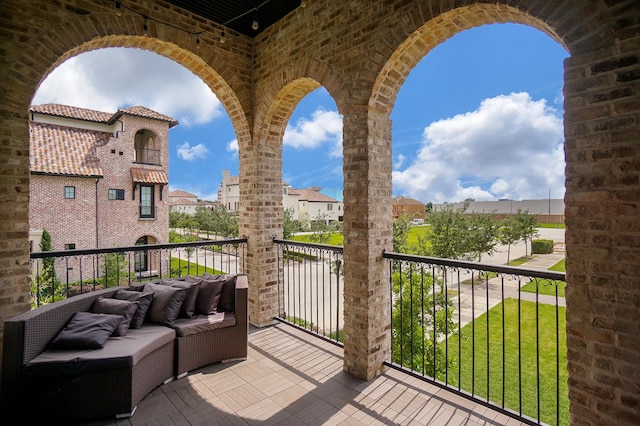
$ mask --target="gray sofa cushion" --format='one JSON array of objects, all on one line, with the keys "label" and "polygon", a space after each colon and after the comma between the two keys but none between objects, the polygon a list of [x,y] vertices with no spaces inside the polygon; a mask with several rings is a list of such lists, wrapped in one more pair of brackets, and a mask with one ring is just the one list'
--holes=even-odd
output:
[{"label": "gray sofa cushion", "polygon": [[207,315],[216,313],[216,311],[219,301],[224,281],[222,278],[196,277],[187,275],[186,280],[193,283],[199,283],[200,289],[196,302],[196,311],[198,314]]},{"label": "gray sofa cushion", "polygon": [[175,337],[175,331],[169,328],[152,324],[147,324],[140,329],[130,329],[126,336],[109,338],[105,343],[102,350],[47,350],[26,364],[23,371],[30,376],[40,376],[55,377],[69,375],[76,375],[111,369],[129,368],[135,365],[148,354],[173,341]]},{"label": "gray sofa cushion", "polygon": [[149,309],[147,316],[148,321],[166,326],[171,327],[178,316],[182,305],[187,293],[186,290],[169,286],[149,283],[144,286],[144,292],[153,292],[154,296]]},{"label": "gray sofa cushion", "polygon": [[231,312],[235,311],[235,287],[236,275],[223,275],[203,274],[203,278],[210,279],[223,280],[221,292],[217,308],[218,311]]},{"label": "gray sofa cushion", "polygon": [[186,318],[192,318],[195,313],[196,305],[196,301],[200,288],[200,282],[187,282],[183,280],[163,278],[159,281],[161,285],[168,285],[177,288],[181,288],[186,290],[186,296],[180,309],[179,317]]},{"label": "gray sofa cushion", "polygon": [[83,312],[77,312],[71,318],[62,330],[58,334],[48,347],[51,349],[87,349],[92,350],[102,348],[109,337],[120,323],[123,316],[117,315]]},{"label": "gray sofa cushion", "polygon": [[113,332],[111,336],[116,337],[126,335],[128,329],[129,329],[132,318],[138,307],[138,302],[134,302],[109,298],[100,297],[94,301],[91,307],[91,312],[96,313],[120,315],[122,319],[120,323]]},{"label": "gray sofa cushion", "polygon": [[236,324],[236,318],[233,312],[220,312],[210,315],[198,315],[190,319],[179,319],[175,321],[173,326],[178,337],[183,337],[219,328],[235,326]]},{"label": "gray sofa cushion", "polygon": [[144,321],[154,295],[150,292],[137,291],[130,290],[118,289],[113,297],[114,299],[125,300],[133,302],[138,302],[138,307],[131,321],[130,328],[133,329],[141,328]]}]

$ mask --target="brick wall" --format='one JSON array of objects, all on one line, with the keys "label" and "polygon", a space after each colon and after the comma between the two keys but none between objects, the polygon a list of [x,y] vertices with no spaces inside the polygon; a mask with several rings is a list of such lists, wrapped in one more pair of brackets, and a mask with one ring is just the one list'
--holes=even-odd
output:
[{"label": "brick wall", "polygon": [[[249,238],[246,262],[250,285],[251,321],[264,324],[277,312],[277,271],[271,237],[281,235],[281,141],[286,123],[297,102],[315,87],[324,86],[334,98],[344,121],[345,265],[345,369],[367,379],[383,370],[380,361],[388,358],[389,299],[384,290],[381,249],[391,245],[391,124],[389,116],[398,92],[410,71],[432,48],[458,32],[479,25],[500,22],[516,22],[539,28],[567,48],[572,57],[566,62],[565,123],[567,170],[567,301],[571,415],[572,424],[632,424],[640,422],[639,403],[640,266],[638,216],[640,197],[638,136],[640,117],[639,87],[640,13],[637,0],[583,1],[496,0],[492,2],[423,0],[313,1],[295,11],[254,40],[227,32],[227,42],[221,46],[214,34],[204,33],[197,52],[192,35],[151,22],[149,39],[141,35],[141,19],[126,13],[116,18],[112,2],[9,0],[3,4],[0,63],[7,77],[0,81],[0,166],[0,224],[2,263],[0,317],[28,308],[25,297],[27,268],[26,219],[28,188],[26,114],[34,90],[52,66],[77,53],[105,46],[134,46],[153,50],[181,63],[203,79],[219,97],[234,123],[240,148],[241,233]],[[211,29],[210,23],[161,2],[133,1],[140,12],[194,31]]]}]

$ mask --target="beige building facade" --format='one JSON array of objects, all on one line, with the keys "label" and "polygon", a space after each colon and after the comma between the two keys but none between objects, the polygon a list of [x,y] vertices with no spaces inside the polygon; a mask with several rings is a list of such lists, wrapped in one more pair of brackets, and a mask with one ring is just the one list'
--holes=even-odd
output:
[{"label": "beige building facade", "polygon": [[215,93],[233,122],[239,146],[239,233],[248,239],[245,271],[249,277],[250,320],[257,325],[269,324],[278,312],[278,269],[272,237],[282,235],[282,142],[286,125],[300,99],[322,85],[332,96],[343,119],[344,230],[344,371],[367,380],[382,373],[390,356],[390,290],[383,250],[392,248],[392,168],[391,113],[399,91],[412,69],[434,48],[459,32],[482,25],[509,22],[531,26],[545,33],[570,53],[564,64],[564,94],[567,339],[571,425],[640,424],[640,348],[640,220],[640,148],[640,5],[637,0],[492,0],[376,0],[341,2],[330,0],[310,0],[256,36],[243,35],[227,28],[222,39],[221,26],[164,1],[139,0],[128,4],[133,8],[116,13],[113,1],[46,0],[8,0],[3,2],[0,65],[3,77],[0,81],[0,171],[0,204],[1,320],[29,309],[29,106],[40,83],[58,64],[80,53],[105,47],[122,46],[148,49],[174,60],[201,78]]}]

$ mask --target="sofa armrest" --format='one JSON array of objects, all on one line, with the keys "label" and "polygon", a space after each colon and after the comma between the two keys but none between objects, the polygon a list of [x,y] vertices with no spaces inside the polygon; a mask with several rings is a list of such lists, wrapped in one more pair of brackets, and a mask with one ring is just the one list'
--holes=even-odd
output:
[{"label": "sofa armrest", "polygon": [[234,314],[236,318],[237,326],[243,327],[246,331],[244,332],[248,334],[248,282],[247,275],[243,274],[238,274],[236,278],[235,289],[235,305]]}]

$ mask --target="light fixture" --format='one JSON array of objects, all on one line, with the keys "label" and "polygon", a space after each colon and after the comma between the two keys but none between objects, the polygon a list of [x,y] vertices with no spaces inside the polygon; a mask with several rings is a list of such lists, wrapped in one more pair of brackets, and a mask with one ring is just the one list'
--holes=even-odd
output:
[{"label": "light fixture", "polygon": [[220,39],[220,43],[224,44],[226,41],[224,29],[221,30]]},{"label": "light fixture", "polygon": [[251,28],[255,31],[257,31],[259,28],[258,15],[258,10],[256,7]]},{"label": "light fixture", "polygon": [[308,1],[306,0],[301,0],[300,5],[302,8],[306,8],[308,4]]},{"label": "light fixture", "polygon": [[116,13],[115,11],[116,16],[120,17],[121,15],[121,3],[118,1],[116,1],[115,5]]},{"label": "light fixture", "polygon": [[148,30],[147,19],[149,19],[145,16],[143,16],[144,20],[143,27],[143,34],[144,36],[148,36]]},{"label": "light fixture", "polygon": [[200,42],[199,33],[196,37],[196,50],[199,50],[200,48]]}]

